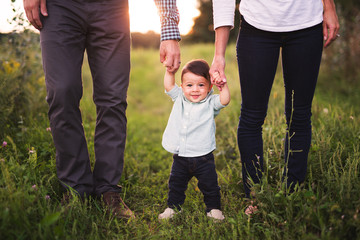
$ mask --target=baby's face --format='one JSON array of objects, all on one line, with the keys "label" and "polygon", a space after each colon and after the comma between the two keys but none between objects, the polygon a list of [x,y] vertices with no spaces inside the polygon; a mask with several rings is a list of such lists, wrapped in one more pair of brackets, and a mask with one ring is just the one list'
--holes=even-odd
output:
[{"label": "baby's face", "polygon": [[196,75],[190,72],[188,72],[183,75],[182,82],[181,86],[184,94],[187,99],[192,102],[199,102],[204,99],[205,99],[210,90],[210,85],[209,81],[205,78],[201,76]]}]

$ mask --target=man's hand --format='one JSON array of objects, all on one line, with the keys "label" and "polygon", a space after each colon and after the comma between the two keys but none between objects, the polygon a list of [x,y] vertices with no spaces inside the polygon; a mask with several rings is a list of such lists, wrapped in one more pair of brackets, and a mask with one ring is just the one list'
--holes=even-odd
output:
[{"label": "man's hand", "polygon": [[180,66],[181,62],[180,53],[180,48],[179,44],[177,40],[165,40],[161,42],[160,47],[160,62],[166,67],[168,71],[173,73],[177,71]]},{"label": "man's hand", "polygon": [[25,12],[27,17],[30,22],[36,29],[41,30],[43,26],[41,21],[40,18],[40,12],[44,16],[48,16],[46,5],[46,0],[23,0],[24,8]]}]

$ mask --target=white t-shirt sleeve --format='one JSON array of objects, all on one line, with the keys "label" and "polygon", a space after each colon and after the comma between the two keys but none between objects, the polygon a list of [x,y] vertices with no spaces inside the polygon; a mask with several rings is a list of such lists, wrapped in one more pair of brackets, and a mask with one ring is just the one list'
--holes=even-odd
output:
[{"label": "white t-shirt sleeve", "polygon": [[215,29],[222,26],[231,26],[232,29],[234,26],[235,6],[236,1],[234,0],[213,0],[213,13],[214,29]]}]

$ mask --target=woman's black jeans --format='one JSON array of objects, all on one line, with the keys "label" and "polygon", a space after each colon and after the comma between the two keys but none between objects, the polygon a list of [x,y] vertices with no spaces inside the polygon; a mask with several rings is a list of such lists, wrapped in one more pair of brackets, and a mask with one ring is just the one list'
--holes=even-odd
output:
[{"label": "woman's black jeans", "polygon": [[281,53],[285,92],[285,111],[287,127],[287,133],[285,139],[285,166],[283,178],[288,187],[294,187],[296,183],[300,183],[304,181],[307,169],[307,161],[311,140],[311,107],[320,66],[323,44],[322,24],[301,30],[289,32],[271,32],[259,30],[243,20],[242,21],[237,43],[237,54],[242,100],[241,113],[238,128],[238,143],[242,164],[242,172],[246,197],[250,197],[250,188],[251,184],[249,178],[255,183],[259,183],[262,176],[263,166],[263,149],[262,128],[267,112],[269,98],[277,67],[279,57]]}]

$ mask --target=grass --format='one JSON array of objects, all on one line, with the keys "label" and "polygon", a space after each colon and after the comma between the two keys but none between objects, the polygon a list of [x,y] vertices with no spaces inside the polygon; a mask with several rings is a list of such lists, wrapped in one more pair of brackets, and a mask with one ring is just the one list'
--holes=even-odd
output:
[{"label": "grass", "polygon": [[[360,239],[360,181],[359,177],[360,163],[360,111],[356,104],[360,102],[359,86],[344,86],[338,91],[337,77],[329,76],[326,65],[322,67],[313,107],[313,135],[306,181],[300,190],[287,196],[281,182],[284,149],[283,140],[286,133],[284,111],[284,92],[280,72],[276,77],[270,100],[268,115],[263,128],[265,171],[262,184],[254,186],[255,204],[260,210],[250,218],[243,213],[249,203],[244,199],[239,156],[236,140],[236,132],[241,102],[234,46],[230,46],[227,55],[227,75],[232,97],[230,105],[221,111],[217,119],[217,150],[214,151],[221,189],[223,209],[227,219],[219,224],[209,220],[204,213],[205,206],[195,178],[190,181],[183,212],[170,221],[158,222],[157,215],[166,208],[167,184],[173,157],[161,147],[161,139],[172,105],[171,100],[164,94],[163,83],[164,70],[158,60],[158,50],[132,50],[132,67],[128,98],[128,134],[125,157],[125,168],[120,183],[123,187],[122,197],[136,214],[136,220],[127,221],[108,216],[98,199],[91,199],[82,204],[78,199],[72,200],[67,208],[60,205],[61,189],[56,177],[55,152],[48,126],[46,112],[37,113],[36,120],[26,119],[19,124],[19,131],[15,134],[4,138],[8,146],[0,148],[0,230],[2,239]],[[81,106],[91,162],[94,163],[93,143],[95,122],[95,107],[92,101],[92,84],[88,67],[85,63],[83,72],[84,86],[84,95]],[[211,64],[213,45],[182,45],[182,63],[194,58],[203,58]]]}]

